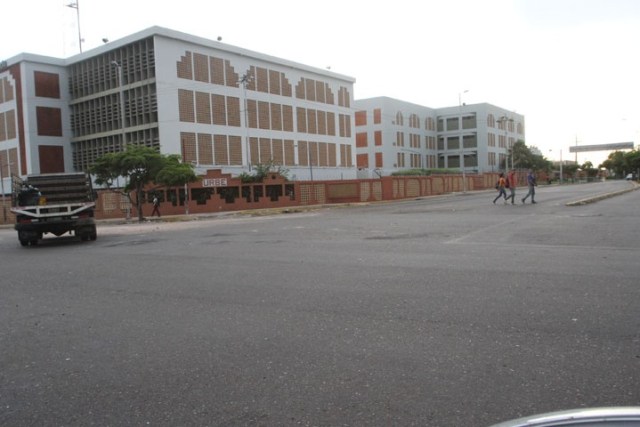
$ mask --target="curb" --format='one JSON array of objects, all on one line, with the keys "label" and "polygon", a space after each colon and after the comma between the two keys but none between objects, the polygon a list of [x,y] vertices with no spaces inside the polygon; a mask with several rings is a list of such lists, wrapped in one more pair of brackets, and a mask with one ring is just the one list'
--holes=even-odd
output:
[{"label": "curb", "polygon": [[590,203],[594,203],[598,201],[613,197],[633,191],[638,190],[640,187],[637,183],[633,182],[633,188],[618,191],[604,194],[597,196],[591,197],[586,199],[582,199],[577,201],[571,202],[566,203],[565,206],[580,206],[585,205]]}]

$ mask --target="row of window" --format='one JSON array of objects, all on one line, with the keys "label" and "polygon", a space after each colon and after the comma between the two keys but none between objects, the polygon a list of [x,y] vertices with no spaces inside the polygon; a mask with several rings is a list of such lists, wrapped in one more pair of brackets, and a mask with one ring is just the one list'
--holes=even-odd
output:
[{"label": "row of window", "polygon": [[[284,166],[308,166],[308,165],[324,167],[349,167],[354,166],[351,159],[352,153],[350,144],[337,144],[325,142],[307,141],[296,141],[289,139],[275,139],[251,137],[249,141],[249,164],[264,164],[273,163]],[[183,132],[181,136],[181,146],[183,159],[187,162],[191,162],[202,165],[233,166],[239,166],[243,164],[242,136]]]},{"label": "row of window", "polygon": [[[155,59],[153,37],[124,46],[118,50],[84,60],[69,66],[69,86],[72,99],[76,99],[111,90],[116,90],[121,86],[126,86],[138,82],[155,78]],[[122,76],[122,82],[119,81]]]},{"label": "row of window", "polygon": [[[292,97],[292,85],[285,73],[263,67],[251,66],[249,72],[241,77],[228,60],[216,57],[187,51],[177,63],[177,76],[180,78],[231,87],[239,87],[242,83],[247,90],[288,97]],[[302,77],[295,86],[295,98],[332,105],[336,104],[335,95],[327,82]],[[338,106],[350,107],[350,93],[346,87],[340,87],[338,94]]]},{"label": "row of window", "polygon": [[14,101],[14,91],[12,85],[7,77],[3,77],[0,81],[0,104],[7,102]]},{"label": "row of window", "polygon": [[[241,127],[241,108],[239,98],[182,89],[179,89],[179,117],[181,122]],[[296,123],[298,132],[304,133],[335,136],[337,130],[340,137],[351,137],[351,117],[346,114],[338,114],[338,121],[336,129],[336,113],[321,110],[296,107]],[[246,100],[248,128],[294,132],[293,119],[293,109],[291,105],[272,103],[264,101]]]},{"label": "row of window", "polygon": [[[437,123],[437,131],[440,132],[462,130],[468,130],[477,128],[477,119],[475,114],[470,114],[460,117],[438,118]],[[522,123],[516,123],[514,119],[508,119],[502,118],[497,120],[493,114],[487,115],[487,125],[502,130],[506,130],[520,134],[524,132]],[[355,112],[355,123],[356,127],[367,126],[367,111],[361,110]],[[421,120],[417,114],[413,113],[409,115],[409,120],[408,124],[410,128],[421,128]],[[436,131],[435,121],[431,116],[424,119],[425,125],[425,130]],[[377,108],[373,110],[374,124],[382,124],[382,113],[381,109]],[[397,112],[392,124],[399,126],[404,126],[404,116],[402,112]]]},{"label": "row of window", "polygon": [[0,112],[0,141],[8,140],[16,138],[15,114],[15,110],[9,110],[5,112]]}]

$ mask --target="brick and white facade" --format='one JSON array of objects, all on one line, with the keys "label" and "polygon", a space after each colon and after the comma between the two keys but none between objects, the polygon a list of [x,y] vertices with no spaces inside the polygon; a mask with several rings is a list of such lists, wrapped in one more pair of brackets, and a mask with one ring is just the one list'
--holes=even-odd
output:
[{"label": "brick and white facade", "polygon": [[128,143],[158,148],[163,154],[178,154],[201,170],[214,168],[233,174],[248,172],[251,166],[272,162],[289,170],[290,177],[301,179],[343,179],[356,178],[355,155],[353,147],[353,90],[354,78],[163,28],[154,27],[67,59],[21,54],[6,61],[0,70],[0,158],[6,183],[9,172],[21,175],[36,173],[86,170],[100,156],[123,149]]},{"label": "brick and white facade", "polygon": [[495,172],[504,168],[508,157],[509,149],[517,140],[524,140],[524,116],[486,103],[434,109],[386,97],[378,97],[355,101],[356,143],[356,161],[360,177],[373,177],[379,175],[388,175],[399,170],[444,168],[451,169],[462,169],[471,173]]}]

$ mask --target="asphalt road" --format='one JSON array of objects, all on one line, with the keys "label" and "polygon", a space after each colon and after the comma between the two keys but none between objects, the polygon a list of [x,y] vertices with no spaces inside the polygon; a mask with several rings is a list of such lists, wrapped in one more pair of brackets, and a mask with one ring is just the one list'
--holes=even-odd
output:
[{"label": "asphalt road", "polygon": [[96,242],[78,242],[71,238],[48,239],[34,248],[21,248],[13,229],[0,229],[0,425],[13,426],[245,426],[380,426],[481,426],[536,413],[581,407],[640,405],[640,190],[584,205],[566,207],[567,203],[628,188],[627,181],[558,187],[538,187],[537,204],[492,205],[493,192],[471,193],[371,205],[327,208],[272,216],[223,216],[191,222],[100,225]]}]

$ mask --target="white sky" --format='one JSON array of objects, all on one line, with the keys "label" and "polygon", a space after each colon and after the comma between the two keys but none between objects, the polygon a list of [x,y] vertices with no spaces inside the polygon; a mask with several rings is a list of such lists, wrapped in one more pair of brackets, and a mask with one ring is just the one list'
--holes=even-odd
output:
[{"label": "white sky", "polygon": [[[526,115],[526,144],[538,147],[547,158],[558,161],[561,149],[564,160],[576,158],[568,149],[574,144],[585,145],[631,141],[638,142],[640,129],[640,0],[370,0],[366,2],[339,0],[308,2],[301,0],[183,0],[172,2],[153,0],[80,0],[80,24],[84,52],[100,45],[103,38],[115,40],[155,25],[215,40],[219,35],[225,43],[308,65],[323,68],[356,78],[355,99],[386,96],[434,108],[457,105],[459,93],[466,104],[486,102]],[[79,53],[76,10],[65,6],[74,0],[2,0],[3,24],[0,28],[0,60],[25,52],[65,58]],[[596,166],[608,156],[607,152],[579,153],[578,162],[589,160]]]}]

